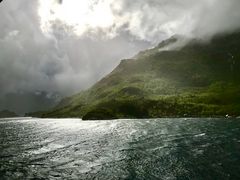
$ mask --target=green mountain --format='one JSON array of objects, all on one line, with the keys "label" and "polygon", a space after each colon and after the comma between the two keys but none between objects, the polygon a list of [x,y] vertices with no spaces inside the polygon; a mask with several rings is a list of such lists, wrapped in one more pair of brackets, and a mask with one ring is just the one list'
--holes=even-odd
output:
[{"label": "green mountain", "polygon": [[0,111],[0,118],[4,118],[17,117],[18,115],[13,112],[7,110],[4,110]]},{"label": "green mountain", "polygon": [[85,119],[104,119],[127,118],[144,118],[167,117],[200,116],[224,116],[227,114],[235,116],[240,115],[240,33],[235,33],[231,34],[215,36],[210,42],[202,42],[195,40],[189,40],[187,44],[181,48],[177,48],[177,45],[182,42],[182,38],[174,37],[160,43],[157,47],[141,52],[132,59],[123,60],[111,73],[101,80],[88,90],[67,98],[63,99],[57,107],[50,111],[43,113],[41,117],[79,117]]}]

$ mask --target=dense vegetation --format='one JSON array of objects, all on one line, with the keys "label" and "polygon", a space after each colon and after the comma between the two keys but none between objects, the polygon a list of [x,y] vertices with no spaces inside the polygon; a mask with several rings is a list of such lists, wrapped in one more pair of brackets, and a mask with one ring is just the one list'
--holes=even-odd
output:
[{"label": "dense vegetation", "polygon": [[196,40],[191,40],[182,49],[166,50],[171,45],[178,42],[178,39],[174,37],[159,44],[157,47],[141,52],[132,59],[122,60],[120,64],[108,75],[88,90],[64,99],[56,108],[48,112],[42,113],[42,117],[80,117],[84,119],[104,119],[127,118],[175,117],[190,116],[223,116],[227,114],[235,116],[240,115],[240,33],[233,33],[235,34],[217,36],[209,42],[200,42]]}]

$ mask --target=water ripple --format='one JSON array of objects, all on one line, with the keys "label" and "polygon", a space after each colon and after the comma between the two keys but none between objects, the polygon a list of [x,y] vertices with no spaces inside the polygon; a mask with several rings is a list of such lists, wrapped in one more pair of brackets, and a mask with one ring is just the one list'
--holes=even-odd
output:
[{"label": "water ripple", "polygon": [[204,179],[240,179],[240,121],[235,119],[162,119],[140,120],[88,121],[82,121],[78,119],[43,119],[18,118],[14,119],[0,119],[0,175],[1,179],[104,179]]}]

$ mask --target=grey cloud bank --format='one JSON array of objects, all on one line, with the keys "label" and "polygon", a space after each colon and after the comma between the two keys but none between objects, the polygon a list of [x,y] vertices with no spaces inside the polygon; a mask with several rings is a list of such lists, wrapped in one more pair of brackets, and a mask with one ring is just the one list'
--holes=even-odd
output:
[{"label": "grey cloud bank", "polygon": [[[209,39],[215,34],[229,32],[237,30],[240,26],[240,0],[230,0],[226,1],[218,0],[203,0],[199,1],[187,0],[136,0],[132,1],[128,0],[103,0],[98,7],[109,7],[112,17],[107,24],[99,24],[92,20],[92,25],[80,24],[75,27],[67,22],[66,18],[61,16],[45,20],[44,23],[48,23],[48,30],[43,32],[42,23],[43,18],[39,16],[39,9],[43,0],[34,1],[30,0],[5,0],[0,5],[0,87],[0,98],[10,93],[45,91],[48,92],[57,92],[64,96],[74,93],[87,88],[113,69],[119,62],[123,58],[131,57],[140,50],[153,46],[160,41],[175,34],[180,34],[191,37]],[[75,32],[76,28],[84,28],[80,35]],[[94,9],[94,3],[97,4],[101,1],[92,1],[91,7]],[[65,1],[63,0],[59,6],[64,6]],[[0,108],[4,109],[4,102]]]}]

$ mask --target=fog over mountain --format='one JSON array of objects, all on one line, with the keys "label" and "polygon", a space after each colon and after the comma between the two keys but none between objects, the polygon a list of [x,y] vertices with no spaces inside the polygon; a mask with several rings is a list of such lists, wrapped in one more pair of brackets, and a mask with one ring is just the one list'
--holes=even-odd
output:
[{"label": "fog over mountain", "polygon": [[[240,0],[230,0],[226,1],[218,0],[203,0],[199,1],[187,0],[133,0],[83,0],[79,1],[71,0],[23,0],[19,1],[13,0],[6,0],[1,2],[0,7],[0,85],[0,109],[10,108],[14,107],[2,101],[10,94],[18,95],[27,94],[40,95],[36,92],[46,92],[46,98],[52,93],[60,94],[60,96],[67,96],[89,87],[108,73],[118,64],[121,59],[133,56],[139,51],[154,46],[162,40],[167,38],[175,34],[179,34],[192,38],[196,38],[208,40],[216,34],[231,32],[237,30],[240,26]],[[34,109],[25,109],[18,112],[39,110],[39,105]],[[27,103],[27,95],[23,103]],[[32,104],[40,102],[38,101],[33,101]]]}]

